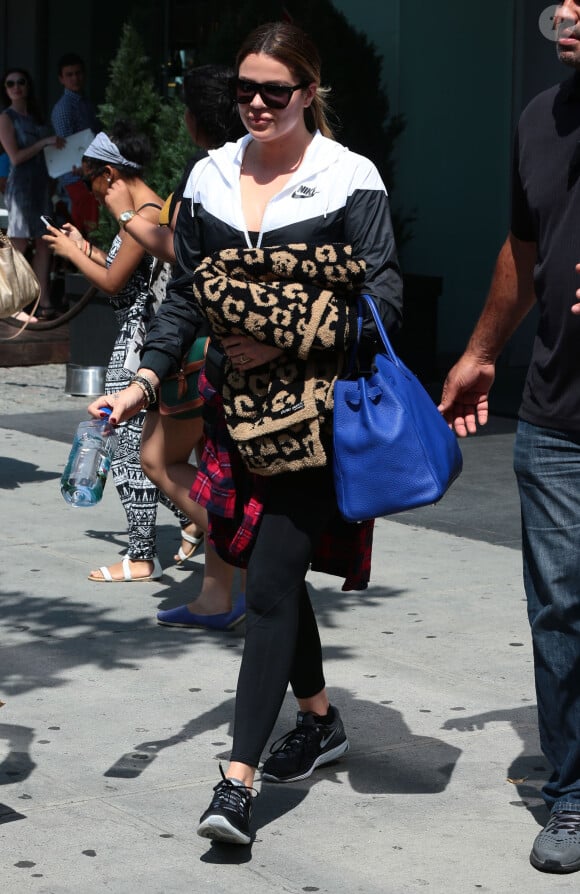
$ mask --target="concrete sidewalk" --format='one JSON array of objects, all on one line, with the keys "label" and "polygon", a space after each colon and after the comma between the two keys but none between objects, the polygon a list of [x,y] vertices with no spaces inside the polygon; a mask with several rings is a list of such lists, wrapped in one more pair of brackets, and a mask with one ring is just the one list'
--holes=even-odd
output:
[{"label": "concrete sidewalk", "polygon": [[[226,635],[157,627],[155,610],[187,602],[200,586],[203,556],[181,571],[170,565],[178,535],[170,513],[160,508],[159,550],[166,572],[162,581],[130,587],[89,583],[88,568],[113,561],[125,545],[125,518],[111,483],[99,507],[74,511],[61,500],[58,484],[76,422],[85,417],[86,399],[63,397],[64,367],[0,369],[1,602],[0,709],[0,877],[6,894],[59,894],[63,892],[129,894],[320,892],[324,894],[399,894],[429,890],[441,894],[576,891],[579,878],[541,875],[528,864],[528,853],[545,815],[538,792],[548,769],[538,747],[530,641],[521,581],[517,493],[510,468],[514,421],[493,419],[486,433],[463,443],[465,472],[440,505],[377,523],[372,582],[366,593],[341,593],[339,580],[313,572],[308,580],[320,624],[330,692],[344,719],[351,745],[348,756],[304,782],[285,786],[263,784],[255,806],[256,841],[248,848],[215,846],[195,835],[195,825],[218,779],[218,762],[228,757],[237,671],[244,631]],[[288,695],[274,738],[294,725],[295,704]]]}]

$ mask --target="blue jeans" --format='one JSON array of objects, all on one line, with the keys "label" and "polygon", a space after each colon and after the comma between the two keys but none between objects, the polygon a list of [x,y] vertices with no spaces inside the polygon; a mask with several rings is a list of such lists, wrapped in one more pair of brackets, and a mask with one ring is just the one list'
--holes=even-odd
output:
[{"label": "blue jeans", "polygon": [[543,752],[552,765],[553,773],[542,794],[549,808],[580,809],[580,435],[539,427],[519,421],[514,450],[514,464],[521,500],[524,580],[532,636],[540,739]]}]

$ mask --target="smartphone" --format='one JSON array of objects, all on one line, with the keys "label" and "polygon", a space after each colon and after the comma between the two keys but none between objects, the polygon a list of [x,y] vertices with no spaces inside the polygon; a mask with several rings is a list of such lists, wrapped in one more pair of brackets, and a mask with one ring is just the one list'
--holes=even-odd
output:
[{"label": "smartphone", "polygon": [[59,229],[57,226],[56,222],[50,217],[45,215],[41,215],[40,218],[46,227],[53,227]]}]

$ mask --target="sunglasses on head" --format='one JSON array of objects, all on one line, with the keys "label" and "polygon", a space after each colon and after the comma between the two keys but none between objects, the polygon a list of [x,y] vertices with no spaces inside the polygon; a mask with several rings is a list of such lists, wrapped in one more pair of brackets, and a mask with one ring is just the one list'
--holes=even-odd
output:
[{"label": "sunglasses on head", "polygon": [[25,78],[19,78],[15,79],[7,79],[5,82],[5,88],[12,88],[16,86],[26,86],[27,82]]},{"label": "sunglasses on head", "polygon": [[233,80],[233,95],[236,102],[242,105],[251,103],[257,93],[266,107],[273,109],[283,109],[287,107],[295,91],[306,88],[307,84],[303,82],[293,86],[282,85],[271,83],[259,83],[238,77]]}]

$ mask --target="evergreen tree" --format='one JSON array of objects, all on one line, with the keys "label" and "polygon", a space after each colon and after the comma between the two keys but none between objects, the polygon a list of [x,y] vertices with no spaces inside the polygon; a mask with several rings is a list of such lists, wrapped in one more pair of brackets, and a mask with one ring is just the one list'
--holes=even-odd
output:
[{"label": "evergreen tree", "polygon": [[119,119],[131,119],[138,129],[148,133],[159,109],[160,100],[154,85],[141,39],[132,25],[128,23],[123,26],[118,51],[109,66],[109,79],[106,89],[104,102],[98,110],[105,132]]},{"label": "evergreen tree", "polygon": [[[120,118],[132,121],[138,130],[146,134],[151,142],[152,154],[151,162],[144,174],[147,183],[162,197],[167,196],[179,181],[187,161],[195,149],[184,123],[184,107],[179,99],[164,100],[156,89],[148,58],[145,54],[142,40],[132,24],[128,23],[123,26],[118,52],[109,65],[109,79],[105,94],[105,101],[99,108],[99,115],[106,133]],[[104,248],[108,248],[118,227],[105,208],[101,208],[98,228],[94,234],[95,240]]]}]

